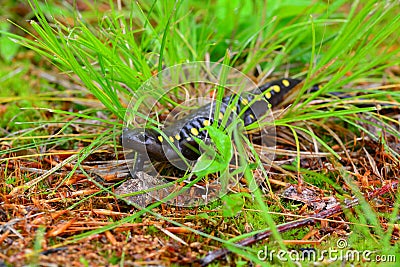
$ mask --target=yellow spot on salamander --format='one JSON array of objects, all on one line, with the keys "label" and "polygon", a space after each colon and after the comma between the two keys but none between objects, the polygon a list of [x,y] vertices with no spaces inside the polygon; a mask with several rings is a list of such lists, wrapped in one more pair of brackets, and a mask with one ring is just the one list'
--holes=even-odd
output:
[{"label": "yellow spot on salamander", "polygon": [[181,138],[179,134],[176,134],[175,137],[175,138],[178,142]]},{"label": "yellow spot on salamander", "polygon": [[242,99],[241,101],[242,105],[246,106],[247,104],[248,106],[248,102],[249,103],[247,99]]},{"label": "yellow spot on salamander", "polygon": [[253,120],[255,118],[253,114],[250,114],[249,117]]},{"label": "yellow spot on salamander", "polygon": [[282,84],[286,87],[287,87],[291,84],[290,83],[288,80],[284,79],[283,81],[282,79]]},{"label": "yellow spot on salamander", "polygon": [[273,96],[271,94],[270,92],[266,92],[265,95],[266,98],[269,99]]},{"label": "yellow spot on salamander", "polygon": [[203,123],[204,126],[209,126],[210,125],[210,121],[208,120],[204,120]]},{"label": "yellow spot on salamander", "polygon": [[191,141],[191,138],[189,137],[186,138],[187,141]]},{"label": "yellow spot on salamander", "polygon": [[174,138],[171,136],[170,135],[169,140],[172,142],[174,142]]},{"label": "yellow spot on salamander", "polygon": [[163,138],[160,134],[160,136],[158,136],[158,140],[161,142],[163,142]]},{"label": "yellow spot on salamander", "polygon": [[222,112],[220,112],[219,115],[219,119],[222,120],[224,116]]},{"label": "yellow spot on salamander", "polygon": [[191,131],[191,133],[195,136],[197,136],[199,133],[197,129],[196,128],[192,128]]},{"label": "yellow spot on salamander", "polygon": [[277,93],[279,93],[281,89],[279,85],[275,85],[270,88]]}]

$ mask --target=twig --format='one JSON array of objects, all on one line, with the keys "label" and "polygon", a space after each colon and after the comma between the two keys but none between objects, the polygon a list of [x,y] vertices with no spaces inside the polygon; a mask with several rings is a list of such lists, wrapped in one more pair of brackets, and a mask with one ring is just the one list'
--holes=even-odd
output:
[{"label": "twig", "polygon": [[65,165],[77,159],[79,155],[78,154],[74,154],[67,158],[63,161],[59,163],[51,169],[47,171],[46,172],[40,176],[28,182],[24,185],[23,186],[15,187],[9,194],[10,196],[14,196],[21,193],[35,185],[48,177],[60,169]]},{"label": "twig", "polygon": [[[329,209],[321,212],[320,212],[313,216],[303,219],[284,224],[277,227],[278,232],[281,233],[308,225],[314,225],[318,221],[332,216],[343,212],[343,207],[339,204]],[[230,253],[228,249],[224,248],[222,249],[216,250],[209,253],[203,258],[197,262],[202,266],[206,266],[213,261],[222,257]],[[248,246],[269,237],[273,233],[269,230],[263,231],[265,232],[258,233],[251,237],[247,238],[235,243],[236,246]],[[399,182],[393,182],[371,192],[367,194],[366,199],[370,200],[386,193],[393,189],[397,188]],[[345,208],[351,208],[359,204],[359,200],[355,198],[345,203]]]}]

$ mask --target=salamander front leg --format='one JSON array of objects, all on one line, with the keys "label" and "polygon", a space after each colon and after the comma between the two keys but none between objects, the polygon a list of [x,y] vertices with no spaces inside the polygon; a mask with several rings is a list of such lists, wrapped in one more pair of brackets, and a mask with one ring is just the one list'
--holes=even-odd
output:
[{"label": "salamander front leg", "polygon": [[144,155],[140,153],[135,153],[135,157],[134,155],[133,160],[134,164],[133,164],[131,173],[133,178],[135,178],[136,174],[139,172],[143,171],[144,165],[144,161],[145,163],[146,159],[145,155]]}]

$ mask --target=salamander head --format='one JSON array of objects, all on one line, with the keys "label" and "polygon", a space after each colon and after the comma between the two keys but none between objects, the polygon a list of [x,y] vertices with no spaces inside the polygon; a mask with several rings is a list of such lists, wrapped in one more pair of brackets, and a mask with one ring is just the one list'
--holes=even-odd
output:
[{"label": "salamander head", "polygon": [[159,157],[162,153],[162,147],[161,143],[157,139],[158,134],[156,130],[150,129],[138,128],[134,129],[130,129],[124,128],[121,138],[123,147],[128,149],[132,149],[139,153],[146,153],[150,156]]}]

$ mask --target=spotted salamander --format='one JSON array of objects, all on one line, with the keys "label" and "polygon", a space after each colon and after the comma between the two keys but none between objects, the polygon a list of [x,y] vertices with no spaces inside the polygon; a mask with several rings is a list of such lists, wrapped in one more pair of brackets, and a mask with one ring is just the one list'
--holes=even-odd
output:
[{"label": "spotted salamander", "polygon": [[[301,80],[288,78],[271,81],[251,91],[246,91],[239,95],[231,95],[227,96],[222,99],[218,116],[215,115],[215,103],[211,103],[201,107],[162,130],[163,134],[156,130],[148,128],[130,129],[124,129],[122,135],[122,143],[125,149],[130,149],[138,153],[135,166],[135,171],[143,169],[143,162],[150,159],[159,162],[176,160],[181,159],[178,150],[187,160],[196,160],[199,156],[198,145],[193,136],[203,140],[207,137],[207,132],[204,127],[213,124],[214,118],[218,119],[220,124],[229,106],[235,114],[240,114],[245,126],[254,122],[264,114],[265,114],[270,106],[277,106],[283,99],[288,92],[301,82]],[[318,90],[318,86],[314,86],[311,90]],[[231,121],[230,117],[226,123],[227,126]],[[167,142],[166,138],[170,139]]]}]

